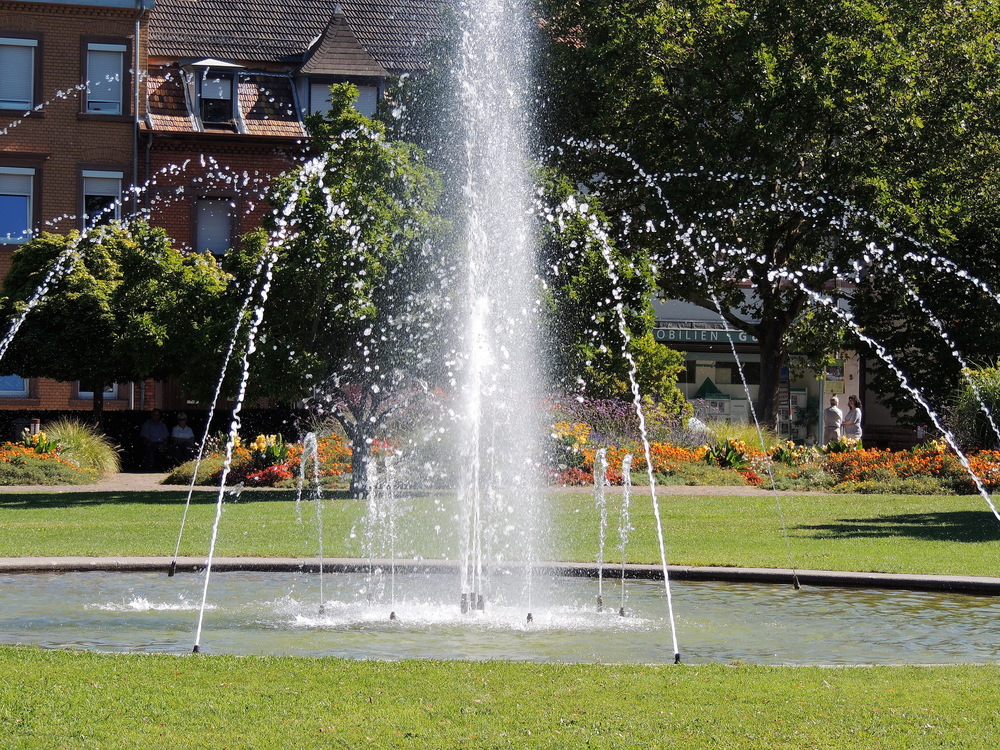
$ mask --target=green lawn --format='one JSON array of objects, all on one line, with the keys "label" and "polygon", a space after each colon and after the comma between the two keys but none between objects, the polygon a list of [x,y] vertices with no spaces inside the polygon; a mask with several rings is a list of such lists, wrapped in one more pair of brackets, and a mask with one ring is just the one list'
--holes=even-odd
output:
[{"label": "green lawn", "polygon": [[[668,561],[673,564],[784,567],[933,574],[1000,575],[1000,525],[977,496],[800,495],[780,498],[788,534],[787,544],[773,496],[716,496],[663,494],[660,499]],[[172,555],[175,545],[186,493],[134,493],[0,494],[0,556],[94,555]],[[315,505],[304,501],[299,519],[291,493],[245,492],[237,502],[226,502],[216,553],[221,556],[314,556],[317,550]],[[397,549],[400,557],[456,557],[455,512],[449,496],[405,498]],[[566,561],[588,561],[597,558],[597,514],[590,493],[555,491],[550,495],[550,537],[542,557]],[[324,501],[324,553],[329,557],[361,555],[362,502],[332,497]],[[632,499],[632,531],[627,554],[631,562],[659,562],[659,552],[649,496],[637,495]],[[192,505],[180,553],[201,556],[207,552],[216,496],[202,492]],[[617,494],[609,497],[611,532],[606,545],[605,560],[617,560]]]},{"label": "green lawn", "polygon": [[[0,646],[0,748],[250,748],[375,747],[452,748],[535,747],[572,748],[730,747],[735,748],[994,748],[1000,735],[1000,666],[832,668],[813,667],[588,665],[480,662],[378,662],[329,659],[98,654]],[[975,497],[827,496],[782,497],[793,562],[800,568],[998,575],[1000,525]],[[173,551],[185,493],[0,494],[0,556],[49,555],[170,555]],[[773,497],[663,495],[661,499],[669,561],[690,564],[786,566],[789,557]],[[217,551],[218,555],[308,556],[316,552],[315,506],[303,504],[301,522],[290,494],[246,493],[226,507]],[[552,559],[593,560],[597,550],[596,513],[589,492],[554,491],[551,498]],[[446,498],[407,498],[400,554],[420,548],[428,558],[454,555],[453,510]],[[323,518],[327,556],[359,555],[361,502],[330,498]],[[629,559],[639,562],[655,561],[659,554],[648,496],[636,496]],[[192,508],[182,554],[204,555],[215,510],[213,495],[198,495]],[[611,497],[611,526],[616,527],[617,496]],[[613,559],[613,535],[606,558]]]},{"label": "green lawn", "polygon": [[110,655],[0,647],[0,744],[5,748],[353,748],[361,747],[446,748],[546,747],[559,748],[995,748],[1000,731],[1000,668],[994,666],[838,668],[804,668],[570,665],[481,662],[386,662],[214,656]]}]

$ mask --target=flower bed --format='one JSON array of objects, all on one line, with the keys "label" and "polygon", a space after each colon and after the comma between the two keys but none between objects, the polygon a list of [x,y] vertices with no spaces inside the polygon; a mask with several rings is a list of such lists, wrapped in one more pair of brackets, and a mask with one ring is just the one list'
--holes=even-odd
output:
[{"label": "flower bed", "polygon": [[6,485],[29,484],[83,484],[95,481],[97,473],[82,468],[68,456],[64,455],[59,445],[49,440],[44,432],[31,434],[26,430],[21,441],[0,443],[0,484]]},{"label": "flower bed", "polygon": [[[972,493],[979,489],[956,454],[950,451],[943,440],[932,441],[908,451],[865,449],[860,442],[844,439],[820,448],[797,445],[788,441],[772,444],[766,451],[739,440],[728,439],[693,449],[664,442],[651,442],[650,451],[654,473],[662,479],[680,474],[697,477],[697,473],[685,472],[685,466],[701,462],[734,472],[749,486],[770,486],[769,475],[783,488],[813,489],[820,487],[856,492],[929,491]],[[571,460],[552,466],[548,474],[550,483],[571,486],[592,485],[595,456],[599,447],[590,441],[591,431],[587,425],[561,422],[555,424],[551,437],[560,444],[556,455]],[[604,446],[608,466],[606,478],[610,484],[622,484],[621,461],[628,453],[633,456],[633,474],[647,472],[643,446],[630,442],[623,446]],[[969,464],[984,487],[989,491],[1000,490],[1000,451],[983,451],[969,455]]]}]

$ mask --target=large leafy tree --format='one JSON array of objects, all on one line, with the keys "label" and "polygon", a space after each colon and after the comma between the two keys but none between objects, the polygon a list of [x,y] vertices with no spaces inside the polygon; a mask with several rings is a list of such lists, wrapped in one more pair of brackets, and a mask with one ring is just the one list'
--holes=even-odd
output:
[{"label": "large leafy tree", "polygon": [[386,420],[414,395],[446,379],[442,319],[448,315],[451,273],[441,237],[447,228],[433,212],[440,187],[438,175],[425,165],[417,147],[387,139],[384,126],[359,114],[350,104],[358,92],[352,85],[333,86],[329,112],[308,121],[315,157],[279,180],[272,197],[275,208],[266,231],[247,238],[228,260],[237,275],[246,276],[269,246],[277,255],[268,303],[260,330],[260,345],[252,363],[257,392],[282,401],[308,398],[316,410],[334,415],[353,445],[352,491],[362,493],[367,483],[367,457]]},{"label": "large leafy tree", "polygon": [[100,227],[82,236],[75,231],[63,236],[45,233],[15,250],[3,287],[2,309],[8,327],[22,320],[0,365],[1,370],[27,377],[46,377],[64,381],[77,381],[94,392],[94,412],[102,411],[104,388],[110,384],[177,375],[196,385],[210,368],[211,352],[217,348],[220,316],[229,279],[209,254],[184,254],[173,248],[165,232],[138,221],[130,226],[119,225]]},{"label": "large leafy tree", "polygon": [[[563,151],[562,168],[603,190],[607,212],[618,219],[617,236],[622,246],[657,259],[661,293],[720,311],[729,323],[760,340],[762,367],[757,413],[773,420],[780,372],[794,337],[817,342],[817,335],[838,328],[827,324],[831,316],[802,286],[818,291],[835,303],[851,293],[838,282],[851,278],[859,265],[868,276],[862,288],[873,300],[866,323],[890,341],[917,329],[888,330],[885,301],[912,327],[912,311],[895,281],[897,270],[934,297],[926,269],[903,261],[904,252],[926,243],[939,250],[966,249],[966,256],[995,246],[998,100],[997,5],[979,0],[933,3],[808,0],[539,0],[550,43],[547,66],[550,137],[572,135],[586,145]],[[630,156],[594,145],[597,141],[610,143]],[[872,254],[871,241],[889,255]]]}]

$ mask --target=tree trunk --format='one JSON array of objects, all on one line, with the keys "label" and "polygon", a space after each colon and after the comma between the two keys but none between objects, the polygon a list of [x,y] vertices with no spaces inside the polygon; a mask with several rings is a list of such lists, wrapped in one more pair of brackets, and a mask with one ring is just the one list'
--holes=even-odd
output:
[{"label": "tree trunk", "polygon": [[775,430],[777,419],[777,408],[781,369],[785,365],[786,355],[784,344],[785,330],[777,330],[777,326],[770,326],[757,334],[760,347],[761,371],[757,402],[755,409],[761,425]]},{"label": "tree trunk", "polygon": [[104,399],[105,387],[103,383],[91,385],[92,391],[92,410],[94,426],[100,427],[103,421]]},{"label": "tree trunk", "polygon": [[352,497],[359,498],[366,497],[368,490],[368,466],[370,454],[370,447],[365,438],[352,439],[352,454],[351,467],[352,473],[351,478],[350,493]]}]

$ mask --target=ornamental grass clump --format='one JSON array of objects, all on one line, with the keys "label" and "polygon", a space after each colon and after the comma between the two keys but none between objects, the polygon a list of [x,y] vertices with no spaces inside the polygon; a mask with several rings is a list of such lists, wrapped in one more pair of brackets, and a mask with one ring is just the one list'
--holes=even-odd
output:
[{"label": "ornamental grass clump", "polygon": [[70,419],[61,419],[48,426],[45,434],[48,441],[58,447],[59,455],[75,464],[81,469],[92,471],[98,476],[107,476],[119,473],[121,464],[118,447],[105,435],[93,426]]}]

